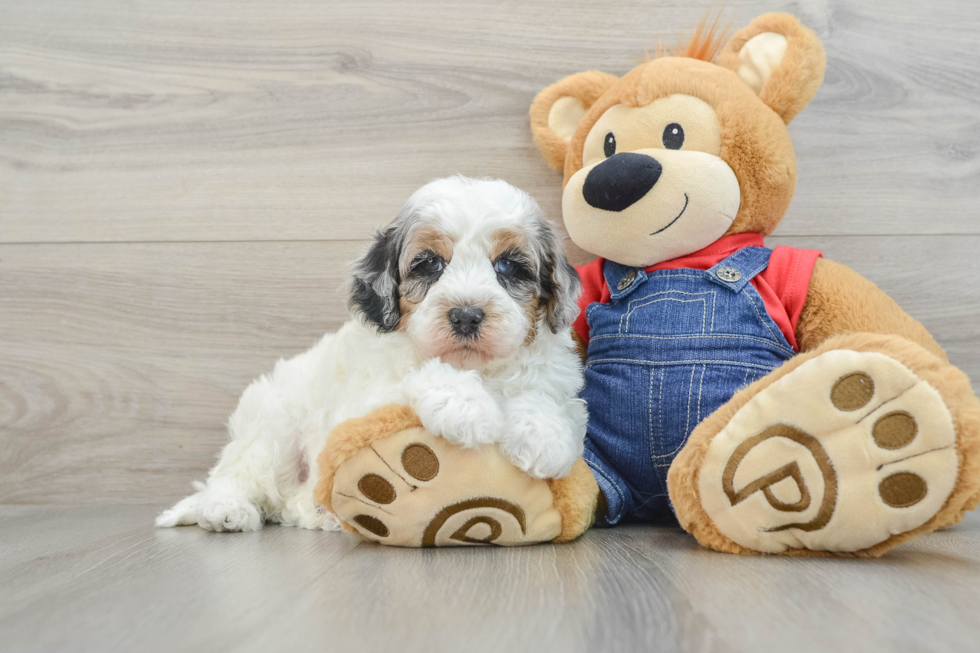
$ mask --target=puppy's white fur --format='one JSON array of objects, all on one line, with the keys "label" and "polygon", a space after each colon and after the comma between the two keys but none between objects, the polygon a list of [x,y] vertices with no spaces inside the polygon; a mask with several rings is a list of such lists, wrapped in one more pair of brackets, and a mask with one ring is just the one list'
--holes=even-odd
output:
[{"label": "puppy's white fur", "polygon": [[[212,531],[258,530],[267,521],[313,529],[339,530],[338,520],[315,504],[316,460],[332,429],[345,420],[390,403],[411,404],[426,428],[465,448],[495,442],[516,465],[535,477],[564,477],[583,450],[587,410],[577,395],[583,384],[581,365],[568,329],[577,311],[578,278],[563,257],[560,240],[532,198],[502,181],[456,177],[434,181],[416,192],[393,223],[377,234],[374,245],[354,267],[351,307],[360,318],[323,337],[312,349],[289,360],[280,360],[271,372],[248,386],[228,424],[231,437],[205,484],[195,483],[196,492],[162,513],[155,522],[160,527],[195,524]],[[480,307],[486,316],[476,337],[460,337],[447,316],[451,307]],[[509,277],[494,270],[502,237],[513,244],[505,255],[521,262],[521,277]],[[419,272],[441,267],[437,274]]]}]

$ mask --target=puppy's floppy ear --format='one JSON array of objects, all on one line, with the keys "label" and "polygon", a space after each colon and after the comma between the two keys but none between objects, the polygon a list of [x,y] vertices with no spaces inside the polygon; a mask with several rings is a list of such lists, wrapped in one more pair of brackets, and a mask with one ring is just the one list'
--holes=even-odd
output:
[{"label": "puppy's floppy ear", "polygon": [[531,126],[535,141],[542,155],[551,168],[559,170],[563,168],[569,143],[581,120],[596,100],[619,79],[614,76],[596,71],[591,71],[571,75],[544,89],[537,95],[530,108]]},{"label": "puppy's floppy ear", "polygon": [[581,284],[579,274],[566,258],[563,237],[556,227],[542,217],[539,221],[538,241],[541,248],[540,256],[539,286],[541,290],[541,301],[544,305],[545,318],[552,332],[556,333],[570,326],[578,316],[579,310],[578,301],[581,290]]},{"label": "puppy's floppy ear", "polygon": [[401,317],[399,285],[400,279],[398,264],[402,246],[402,234],[397,221],[375,232],[374,241],[366,253],[354,263],[348,305],[351,311],[372,323],[382,332],[390,332],[396,328]]},{"label": "puppy's floppy ear", "polygon": [[736,33],[717,55],[716,63],[737,73],[759,96],[762,101],[776,112],[787,124],[812,100],[823,80],[826,64],[826,57],[821,41],[812,30],[802,25],[794,16],[784,13],[769,13],[756,18],[745,28]]}]

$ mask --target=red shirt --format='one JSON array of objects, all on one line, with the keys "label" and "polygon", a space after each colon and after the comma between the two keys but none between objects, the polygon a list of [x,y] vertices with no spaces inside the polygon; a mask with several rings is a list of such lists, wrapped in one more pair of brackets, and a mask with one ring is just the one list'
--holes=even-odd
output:
[{"label": "red shirt", "polygon": [[[823,256],[820,251],[778,246],[772,252],[767,268],[752,279],[751,283],[763,300],[767,311],[792,347],[798,351],[795,332],[799,317],[805,303],[809,284],[817,258]],[[646,272],[682,268],[700,270],[708,270],[738,250],[748,246],[763,247],[763,236],[753,233],[742,233],[725,237],[694,253],[647,267]],[[580,313],[573,327],[587,344],[589,336],[585,315],[586,306],[594,302],[609,303],[611,295],[602,273],[604,259],[600,258],[577,269],[581,277],[583,290],[580,300]]]}]

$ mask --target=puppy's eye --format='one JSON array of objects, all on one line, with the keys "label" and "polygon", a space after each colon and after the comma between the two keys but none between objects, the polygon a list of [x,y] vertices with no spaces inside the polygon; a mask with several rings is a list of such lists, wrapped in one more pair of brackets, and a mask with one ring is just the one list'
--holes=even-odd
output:
[{"label": "puppy's eye", "polygon": [[505,276],[513,276],[518,269],[517,263],[509,259],[501,258],[494,263],[494,269],[496,273]]},{"label": "puppy's eye", "polygon": [[662,137],[662,141],[665,148],[676,150],[681,148],[684,142],[685,136],[684,131],[681,125],[677,123],[670,123],[664,129]]},{"label": "puppy's eye", "polygon": [[610,157],[616,153],[616,140],[615,135],[611,132],[606,134],[604,141],[604,151],[606,158]]},{"label": "puppy's eye", "polygon": [[444,261],[437,255],[422,256],[416,259],[412,266],[412,271],[427,275],[434,275],[442,272],[444,268]]}]

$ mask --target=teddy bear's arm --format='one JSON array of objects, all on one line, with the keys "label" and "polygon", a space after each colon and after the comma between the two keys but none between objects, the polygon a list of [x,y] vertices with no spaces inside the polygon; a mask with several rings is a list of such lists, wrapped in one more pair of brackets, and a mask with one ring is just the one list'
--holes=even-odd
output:
[{"label": "teddy bear's arm", "polygon": [[896,302],[874,284],[846,266],[824,259],[818,259],[808,288],[807,299],[799,319],[796,331],[797,340],[801,353],[814,349],[830,337],[848,332],[861,332],[904,336],[946,361],[946,354],[924,326],[901,309]]}]

